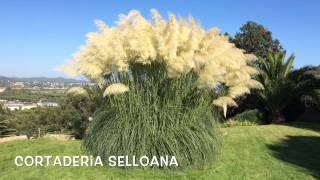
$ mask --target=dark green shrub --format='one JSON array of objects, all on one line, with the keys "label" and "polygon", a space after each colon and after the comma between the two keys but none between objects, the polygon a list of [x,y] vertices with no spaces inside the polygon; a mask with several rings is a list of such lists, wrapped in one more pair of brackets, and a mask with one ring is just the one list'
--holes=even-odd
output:
[{"label": "dark green shrub", "polygon": [[13,135],[17,132],[16,131],[15,129],[9,127],[9,121],[7,120],[0,120],[0,138],[3,137],[5,137]]},{"label": "dark green shrub", "polygon": [[263,114],[257,109],[251,109],[253,110],[248,110],[238,114],[237,115],[233,117],[224,124],[224,126],[247,126],[263,124]]}]

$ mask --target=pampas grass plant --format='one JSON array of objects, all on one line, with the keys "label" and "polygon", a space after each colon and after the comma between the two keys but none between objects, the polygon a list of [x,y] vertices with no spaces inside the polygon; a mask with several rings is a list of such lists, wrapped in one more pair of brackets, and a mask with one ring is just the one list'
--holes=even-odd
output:
[{"label": "pampas grass plant", "polygon": [[109,27],[101,21],[96,21],[100,31],[88,34],[87,44],[81,48],[67,64],[60,67],[65,71],[74,74],[83,75],[99,84],[101,88],[105,88],[105,102],[95,114],[84,140],[84,146],[89,153],[107,158],[111,155],[145,156],[163,156],[167,155],[176,156],[180,167],[185,167],[191,165],[202,165],[212,162],[217,156],[220,144],[217,121],[220,117],[214,105],[223,108],[225,116],[228,106],[236,106],[235,98],[250,92],[250,88],[258,88],[262,86],[250,77],[258,72],[248,65],[256,57],[244,53],[228,41],[228,37],[220,35],[216,28],[205,31],[192,17],[187,20],[182,18],[178,19],[173,14],[169,15],[168,21],[163,20],[157,11],[152,10],[153,20],[149,21],[142,17],[138,11],[130,11],[128,15],[121,15],[115,27]]}]

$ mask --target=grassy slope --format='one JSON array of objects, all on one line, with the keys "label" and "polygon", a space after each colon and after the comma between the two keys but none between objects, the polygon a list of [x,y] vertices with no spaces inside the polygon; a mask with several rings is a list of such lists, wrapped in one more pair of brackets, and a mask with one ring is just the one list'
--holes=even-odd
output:
[{"label": "grassy slope", "polygon": [[11,142],[0,144],[0,179],[85,179],[90,179],[129,178],[143,179],[152,178],[176,178],[186,179],[192,177],[196,179],[200,178],[205,179],[311,179],[320,178],[320,126],[313,124],[295,124],[295,127],[291,126],[272,125],[262,126],[240,127],[235,127],[223,129],[227,133],[224,137],[224,145],[221,157],[214,167],[201,170],[185,170],[181,171],[155,170],[141,170],[133,169],[127,170],[112,168],[95,168],[91,167],[87,168],[83,167],[74,168],[68,167],[64,168],[60,167],[28,167],[16,168],[13,161],[16,155],[81,155],[80,144],[78,141],[68,142],[62,142],[46,139],[42,139],[27,141]]}]

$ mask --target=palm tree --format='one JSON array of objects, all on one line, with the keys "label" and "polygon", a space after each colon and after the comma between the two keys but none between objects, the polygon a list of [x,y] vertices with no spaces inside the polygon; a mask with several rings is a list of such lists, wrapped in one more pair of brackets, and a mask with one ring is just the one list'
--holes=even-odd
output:
[{"label": "palm tree", "polygon": [[265,105],[266,110],[269,114],[269,118],[273,122],[278,123],[285,122],[285,118],[283,114],[283,110],[288,104],[292,98],[294,93],[294,86],[293,82],[289,79],[289,75],[292,71],[292,65],[295,57],[293,53],[286,61],[285,58],[285,53],[279,53],[275,54],[269,54],[267,58],[260,61],[261,66],[259,68],[261,73],[258,75],[258,79],[264,87],[264,90],[258,92],[258,94],[262,101]]},{"label": "palm tree", "polygon": [[285,53],[280,53],[276,54],[269,54],[267,59],[261,59],[259,68],[260,72],[257,78],[264,87],[264,90],[258,91],[258,96],[264,105],[265,109],[268,113],[271,122],[278,123],[285,122],[284,109],[295,109],[288,106],[297,106],[298,104],[303,105],[303,109],[306,109],[306,106],[312,105],[319,110],[320,100],[320,66],[308,66],[295,70],[294,71],[292,65],[295,57],[292,53],[289,58],[285,60]]}]

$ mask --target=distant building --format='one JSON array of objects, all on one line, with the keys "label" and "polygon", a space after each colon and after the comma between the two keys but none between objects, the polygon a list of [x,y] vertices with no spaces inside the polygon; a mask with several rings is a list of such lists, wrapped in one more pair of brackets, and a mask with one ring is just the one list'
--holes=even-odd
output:
[{"label": "distant building", "polygon": [[8,102],[4,104],[4,108],[6,108],[10,110],[11,111],[18,110],[22,110],[36,108],[37,106],[37,104],[33,103],[20,103],[12,102]]},{"label": "distant building", "polygon": [[20,103],[6,103],[2,106],[5,108],[10,110],[11,111],[17,110],[21,110],[21,106],[24,104]]},{"label": "distant building", "polygon": [[11,111],[18,110],[22,110],[31,109],[39,107],[54,107],[58,106],[58,103],[52,102],[46,102],[40,101],[37,103],[29,103],[13,101],[8,101],[3,103],[3,108],[9,109]]},{"label": "distant building", "polygon": [[42,107],[54,107],[58,106],[58,103],[54,102],[39,101],[37,104],[37,106]]},{"label": "distant building", "polygon": [[0,99],[0,103],[4,103],[8,102],[8,100],[2,99]]},{"label": "distant building", "polygon": [[37,104],[33,103],[31,104],[24,104],[21,108],[21,110],[30,109],[38,107],[37,106]]},{"label": "distant building", "polygon": [[25,82],[14,82],[13,85],[14,87],[18,87],[23,88],[25,86],[24,83]]}]

